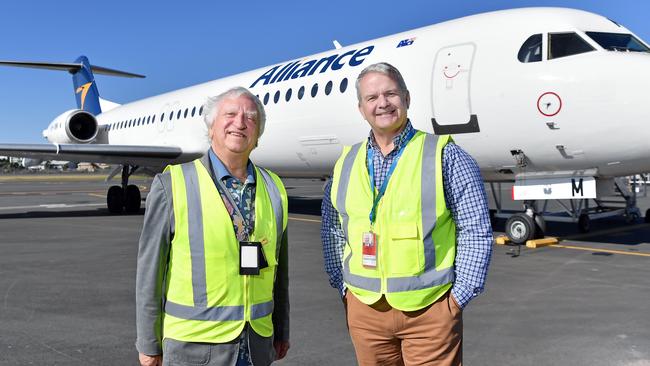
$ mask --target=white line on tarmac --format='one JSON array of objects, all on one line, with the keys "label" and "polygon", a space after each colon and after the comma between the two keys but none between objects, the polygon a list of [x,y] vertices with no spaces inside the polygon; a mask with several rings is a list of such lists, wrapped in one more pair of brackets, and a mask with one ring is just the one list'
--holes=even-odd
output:
[{"label": "white line on tarmac", "polygon": [[0,210],[29,209],[40,208],[40,209],[69,208],[78,207],[101,206],[105,206],[105,203],[92,203],[90,204],[47,204],[27,206],[20,206],[0,207]]}]

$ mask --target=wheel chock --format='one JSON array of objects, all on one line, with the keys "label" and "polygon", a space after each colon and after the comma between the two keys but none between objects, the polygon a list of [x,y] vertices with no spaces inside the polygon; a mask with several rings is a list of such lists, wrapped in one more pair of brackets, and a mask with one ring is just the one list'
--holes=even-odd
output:
[{"label": "wheel chock", "polygon": [[551,245],[556,244],[558,243],[558,239],[555,237],[546,237],[540,239],[528,240],[526,243],[526,247],[529,248],[539,248]]},{"label": "wheel chock", "polygon": [[503,235],[502,235],[495,238],[495,244],[500,245],[506,245],[510,240],[507,236]]}]

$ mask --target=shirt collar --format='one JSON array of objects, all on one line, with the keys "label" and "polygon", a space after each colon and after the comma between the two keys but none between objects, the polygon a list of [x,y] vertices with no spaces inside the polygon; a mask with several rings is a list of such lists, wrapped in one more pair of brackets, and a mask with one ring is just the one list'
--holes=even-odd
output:
[{"label": "shirt collar", "polygon": [[[393,142],[394,146],[393,151],[401,149],[403,144],[405,143],[406,137],[412,133],[414,129],[409,119],[407,119],[405,127],[401,133],[393,138]],[[371,129],[369,134],[368,141],[369,146],[374,150],[378,151],[382,151],[381,150],[377,143],[375,139],[374,134]]]},{"label": "shirt collar", "polygon": [[[228,170],[215,153],[211,147],[208,151],[214,175],[219,179],[223,180],[226,178],[231,177],[236,179]],[[246,180],[243,184],[255,184],[255,177],[254,168],[252,162],[248,159],[247,168],[247,176]]]}]

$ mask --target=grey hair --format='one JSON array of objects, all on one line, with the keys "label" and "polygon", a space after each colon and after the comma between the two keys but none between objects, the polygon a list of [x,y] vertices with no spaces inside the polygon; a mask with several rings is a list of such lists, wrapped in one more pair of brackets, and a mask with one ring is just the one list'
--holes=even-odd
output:
[{"label": "grey hair", "polygon": [[242,95],[248,97],[255,104],[257,112],[258,138],[261,137],[264,131],[266,118],[264,107],[260,100],[246,88],[240,86],[236,86],[214,97],[209,97],[204,105],[204,121],[208,129],[210,129],[217,115],[221,101],[227,98],[236,98],[242,96]]},{"label": "grey hair", "polygon": [[357,77],[355,85],[357,93],[358,101],[361,102],[360,86],[360,82],[363,77],[369,73],[375,72],[383,74],[387,76],[396,82],[397,82],[398,86],[403,97],[408,96],[409,92],[406,85],[404,80],[399,70],[390,64],[385,62],[378,63],[372,64],[363,69]]}]

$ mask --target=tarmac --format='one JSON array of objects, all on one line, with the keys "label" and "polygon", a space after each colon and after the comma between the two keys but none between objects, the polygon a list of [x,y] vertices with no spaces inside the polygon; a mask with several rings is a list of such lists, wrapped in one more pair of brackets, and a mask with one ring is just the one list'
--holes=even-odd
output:
[{"label": "tarmac", "polygon": [[[134,215],[110,216],[105,206],[106,182],[81,178],[65,181],[50,178],[15,181],[10,179],[0,180],[0,365],[136,365],[134,290],[137,248],[144,210]],[[495,246],[485,292],[469,304],[464,311],[464,365],[570,365],[637,366],[650,365],[650,318],[647,314],[650,300],[650,225],[640,221],[627,225],[621,217],[594,221],[591,233],[579,234],[574,224],[548,223],[547,234],[561,238],[559,245],[536,249],[520,248],[520,254],[513,246]],[[336,291],[330,287],[324,271],[320,239],[320,208],[323,182],[316,180],[286,180],[290,201],[289,231],[290,235],[291,347],[288,356],[277,365],[356,365],[354,351],[347,332],[342,303]],[[149,180],[137,180],[137,184],[146,192]],[[495,230],[502,231],[504,221],[496,221]]]}]

